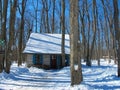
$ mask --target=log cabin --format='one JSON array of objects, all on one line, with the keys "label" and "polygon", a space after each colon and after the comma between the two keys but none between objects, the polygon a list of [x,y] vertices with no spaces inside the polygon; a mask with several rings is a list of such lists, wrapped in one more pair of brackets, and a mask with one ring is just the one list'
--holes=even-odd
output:
[{"label": "log cabin", "polygon": [[[26,53],[26,58],[27,66],[34,66],[46,69],[59,69],[63,67],[62,58],[61,48],[62,34],[49,34],[43,33],[45,34],[35,33],[31,33],[31,34],[26,44],[26,46],[23,52],[25,55]],[[67,34],[65,34],[65,66],[68,66],[70,63],[70,44],[69,35]]]}]

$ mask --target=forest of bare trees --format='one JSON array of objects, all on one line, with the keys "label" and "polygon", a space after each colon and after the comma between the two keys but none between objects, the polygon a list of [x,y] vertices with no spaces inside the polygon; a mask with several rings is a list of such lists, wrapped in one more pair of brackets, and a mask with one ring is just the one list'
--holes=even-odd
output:
[{"label": "forest of bare trees", "polygon": [[[120,4],[120,0],[0,0],[0,58],[0,71],[1,73],[4,69],[8,74],[10,71],[10,66],[13,60],[18,62],[18,66],[22,64],[25,60],[25,55],[22,54],[22,52],[28,39],[31,32],[42,33],[61,33],[62,35],[62,47],[64,47],[64,35],[65,33],[70,34],[71,42],[71,47],[73,43],[75,45],[73,52],[72,51],[74,57],[70,57],[72,58],[76,58],[77,61],[74,61],[74,64],[77,64],[81,62],[77,59],[84,59],[84,62],[85,60],[87,66],[92,66],[91,62],[93,59],[98,61],[98,65],[100,65],[100,58],[107,57],[110,63],[110,59],[114,59],[115,63],[118,64],[118,76],[120,76],[120,43],[120,28],[119,26],[120,22],[120,18],[119,11],[120,13],[120,8],[118,5]],[[62,52],[62,59],[64,62],[65,54],[64,48],[61,48]],[[74,79],[72,79],[73,81],[72,85],[73,83],[74,85]],[[74,51],[76,47],[77,51]],[[79,79],[77,83],[81,82],[79,81]],[[78,41],[73,41],[76,40]],[[81,79],[82,81],[82,76]]]}]

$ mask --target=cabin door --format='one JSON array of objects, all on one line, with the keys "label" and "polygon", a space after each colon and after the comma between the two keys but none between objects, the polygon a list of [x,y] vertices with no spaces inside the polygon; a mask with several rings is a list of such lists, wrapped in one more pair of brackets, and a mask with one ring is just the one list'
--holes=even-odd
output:
[{"label": "cabin door", "polygon": [[52,55],[51,58],[51,67],[52,69],[56,69],[57,65],[56,64],[56,55]]}]

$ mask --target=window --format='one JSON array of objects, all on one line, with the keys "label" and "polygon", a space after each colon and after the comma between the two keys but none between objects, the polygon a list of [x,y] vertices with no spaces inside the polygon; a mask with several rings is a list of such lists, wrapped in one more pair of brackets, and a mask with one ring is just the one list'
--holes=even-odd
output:
[{"label": "window", "polygon": [[34,54],[33,57],[33,64],[42,64],[43,62],[43,55],[39,54]]}]

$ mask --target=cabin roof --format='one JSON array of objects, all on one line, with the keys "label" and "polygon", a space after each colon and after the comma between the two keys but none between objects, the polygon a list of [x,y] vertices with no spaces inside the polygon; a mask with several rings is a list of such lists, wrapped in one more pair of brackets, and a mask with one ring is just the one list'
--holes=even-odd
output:
[{"label": "cabin roof", "polygon": [[[43,33],[45,34],[35,33],[31,33],[30,38],[29,38],[25,48],[23,52],[24,53],[36,53],[51,54],[61,54],[61,43],[62,39],[61,41],[62,34],[51,34]],[[67,34],[65,34],[65,54],[70,54],[70,44],[69,35]]]}]

